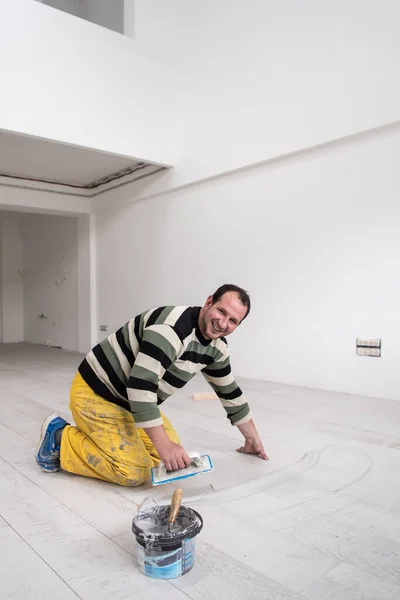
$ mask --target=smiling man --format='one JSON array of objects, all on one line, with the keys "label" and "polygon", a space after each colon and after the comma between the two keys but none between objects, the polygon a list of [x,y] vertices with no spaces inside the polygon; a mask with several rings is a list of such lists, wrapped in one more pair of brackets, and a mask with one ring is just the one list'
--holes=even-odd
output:
[{"label": "smiling man", "polygon": [[177,390],[183,387],[196,373],[201,372],[219,397],[232,425],[238,426],[246,442],[238,451],[257,455],[264,460],[268,458],[251,417],[249,407],[231,372],[228,346],[225,337],[231,334],[247,316],[250,310],[250,298],[246,291],[235,285],[225,284],[207,299],[203,307],[172,306],[155,308],[138,315],[93,348],[81,363],[71,387],[70,407],[76,426],[72,426],[55,413],[51,415],[43,422],[36,458],[38,465],[47,473],[61,470],[126,486],[139,486],[149,477],[150,469],[162,461],[168,470],[178,470],[190,464],[190,459],[171,424],[158,407]]}]

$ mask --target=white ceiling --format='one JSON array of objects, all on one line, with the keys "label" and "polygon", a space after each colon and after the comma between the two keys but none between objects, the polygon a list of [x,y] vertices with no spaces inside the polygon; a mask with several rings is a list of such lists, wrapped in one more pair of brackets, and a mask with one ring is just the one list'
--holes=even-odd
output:
[{"label": "white ceiling", "polygon": [[0,177],[22,178],[28,182],[32,180],[84,188],[93,189],[110,180],[118,179],[127,174],[136,171],[138,176],[143,169],[143,174],[147,171],[148,163],[139,162],[129,158],[88,149],[61,144],[57,142],[28,137],[7,132],[0,132]]}]

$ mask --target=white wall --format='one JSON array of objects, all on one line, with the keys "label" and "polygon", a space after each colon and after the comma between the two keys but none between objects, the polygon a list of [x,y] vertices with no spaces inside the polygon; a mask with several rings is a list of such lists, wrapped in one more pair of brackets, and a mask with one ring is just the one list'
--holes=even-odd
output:
[{"label": "white wall", "polygon": [[[252,315],[231,338],[234,370],[238,375],[340,391],[400,399],[400,376],[397,347],[400,330],[400,278],[399,203],[400,175],[395,158],[400,152],[400,131],[398,127],[240,173],[224,177],[112,212],[97,216],[98,288],[98,320],[114,329],[141,310],[166,303],[201,303],[221,283],[232,282],[249,289],[253,299]],[[355,356],[356,337],[382,337],[382,359]]]},{"label": "white wall", "polygon": [[77,297],[78,339],[77,350],[82,353],[86,354],[97,341],[97,332],[98,328],[97,317],[96,274],[96,249],[94,215],[85,215],[78,218],[77,224],[78,228],[77,233]]},{"label": "white wall", "polygon": [[126,37],[32,0],[0,1],[0,66],[2,74],[2,92],[0,96],[0,129],[96,149],[167,165],[175,162],[174,107],[171,96],[174,85],[173,74],[168,66],[135,53],[132,41]]},{"label": "white wall", "polygon": [[[63,217],[8,211],[0,211],[0,342],[18,342],[47,343],[67,349],[86,353],[94,343],[97,326],[96,315],[95,239],[92,215]],[[48,319],[40,319],[42,312]]]},{"label": "white wall", "polygon": [[[400,120],[400,38],[398,34],[400,3],[396,0],[339,0],[332,2],[317,0],[253,0],[247,3],[237,0],[221,0],[205,2],[182,0],[172,2],[172,19],[165,21],[160,0],[136,0],[135,44],[145,52],[161,52],[160,43],[171,59],[177,79],[177,107],[179,122],[176,131],[178,154],[174,169],[163,173],[145,184],[137,197],[145,197],[239,168]],[[163,2],[166,11],[171,7]],[[107,203],[105,197],[98,202]]]},{"label": "white wall", "polygon": [[190,49],[182,55],[185,89],[190,90],[190,102],[186,103],[187,132],[184,145],[190,148],[182,158],[186,173],[191,171],[193,178],[239,167],[400,119],[400,81],[398,75],[400,64],[400,39],[397,25],[400,19],[400,3],[395,0],[379,2],[362,0],[326,2],[319,0],[273,0],[254,0],[248,3],[219,0],[208,4],[208,11],[203,11],[200,4],[196,18],[196,26],[186,38]]},{"label": "white wall", "polygon": [[[77,273],[78,234],[77,219],[73,218],[42,215],[21,216],[20,224],[23,241],[23,269],[28,275],[23,278],[24,290],[25,341],[33,343],[46,343],[69,350],[76,350],[78,346],[78,306]],[[46,318],[39,318],[42,313]]]},{"label": "white wall", "polygon": [[23,285],[23,279],[21,275],[23,267],[23,257],[22,259],[23,246],[19,228],[19,222],[17,218],[12,218],[9,216],[2,216],[0,213],[0,245],[1,267],[0,271],[2,280],[0,288],[1,292],[0,298],[1,322],[1,341],[5,343],[23,341],[24,337]]}]

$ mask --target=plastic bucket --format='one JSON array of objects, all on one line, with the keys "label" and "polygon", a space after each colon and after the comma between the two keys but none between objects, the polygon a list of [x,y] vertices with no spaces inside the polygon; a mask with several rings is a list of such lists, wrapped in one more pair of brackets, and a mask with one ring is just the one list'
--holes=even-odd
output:
[{"label": "plastic bucket", "polygon": [[203,524],[202,517],[195,511],[185,506],[181,506],[176,522],[171,532],[168,531],[167,523],[169,512],[169,505],[164,505],[151,508],[137,515],[132,521],[132,530],[136,538],[137,563],[140,571],[149,577],[159,579],[170,579],[184,575],[194,567],[195,538],[202,528]]}]

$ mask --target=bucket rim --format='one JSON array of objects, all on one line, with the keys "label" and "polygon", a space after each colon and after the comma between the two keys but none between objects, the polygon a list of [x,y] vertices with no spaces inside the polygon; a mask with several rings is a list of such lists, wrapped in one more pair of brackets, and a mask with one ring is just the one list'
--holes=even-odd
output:
[{"label": "bucket rim", "polygon": [[[178,544],[183,540],[193,538],[199,534],[203,527],[203,517],[195,510],[186,506],[180,507],[191,512],[196,516],[196,520],[188,527],[183,531],[174,535],[168,534],[166,535],[164,531],[160,534],[152,534],[151,537],[145,534],[145,532],[135,522],[139,515],[135,516],[132,521],[132,531],[134,534],[138,543],[144,542],[146,544],[153,544],[162,545],[166,547],[173,545]],[[165,505],[166,509],[169,510],[169,506]]]}]

